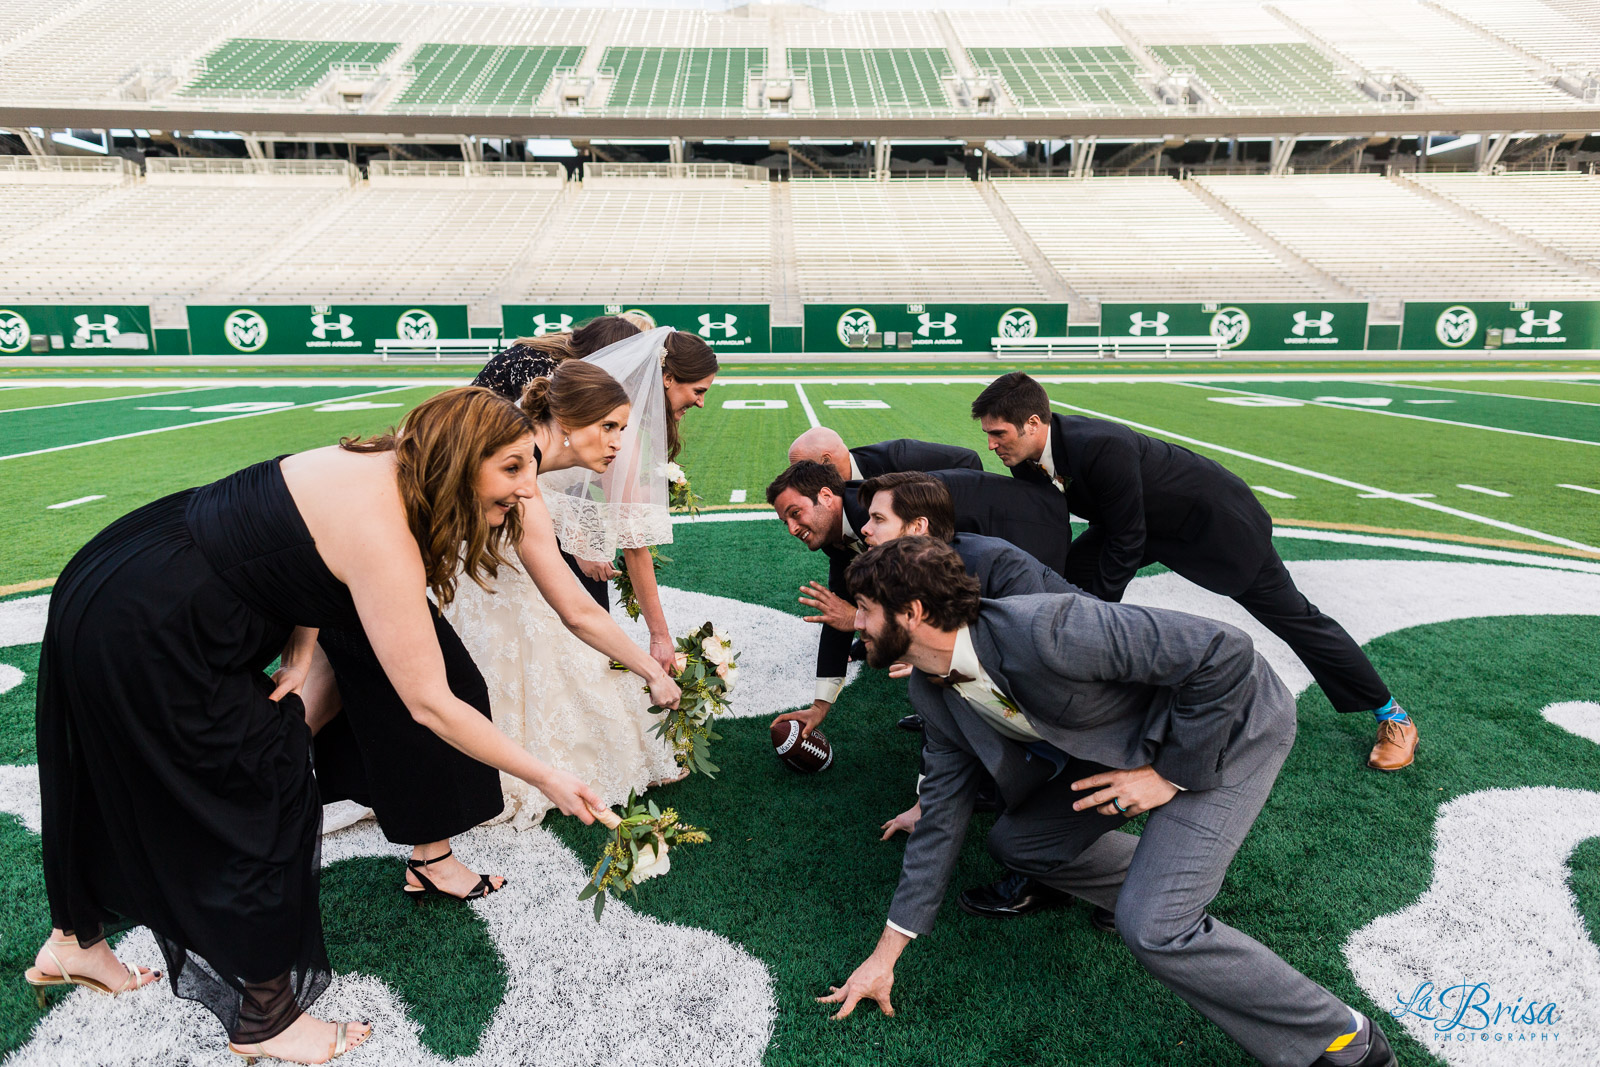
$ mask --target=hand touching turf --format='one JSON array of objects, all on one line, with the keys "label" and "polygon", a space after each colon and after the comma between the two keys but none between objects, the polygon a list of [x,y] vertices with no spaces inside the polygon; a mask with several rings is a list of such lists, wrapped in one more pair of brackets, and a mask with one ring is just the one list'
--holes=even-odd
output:
[{"label": "hand touching turf", "polygon": [[[1135,769],[1110,771],[1073,782],[1070,787],[1074,790],[1095,790],[1095,792],[1074,802],[1073,810],[1080,811],[1093,806],[1100,814],[1121,815],[1129,818],[1168,803],[1178,792],[1177,787],[1154,771],[1150,764]],[[1121,811],[1112,802],[1113,798],[1121,803]]]},{"label": "hand touching turf", "polygon": [[857,610],[855,606],[820,583],[813,581],[800,588],[799,603],[818,610],[819,614],[804,617],[805,622],[819,622],[837,630],[849,633],[855,633]]},{"label": "hand touching turf", "polygon": [[840,1020],[850,1016],[858,1003],[863,998],[873,1000],[885,1016],[893,1017],[894,1011],[890,998],[894,965],[910,938],[892,928],[886,926],[875,950],[852,974],[843,987],[830,986],[830,996],[816,998],[819,1003],[842,1003],[841,1008],[830,1018]]}]

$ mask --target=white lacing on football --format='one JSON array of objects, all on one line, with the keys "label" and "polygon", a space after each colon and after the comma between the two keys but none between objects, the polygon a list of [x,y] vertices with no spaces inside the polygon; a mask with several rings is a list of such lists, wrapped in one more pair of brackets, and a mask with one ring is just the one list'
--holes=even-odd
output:
[{"label": "white lacing on football", "polygon": [[817,770],[826,769],[831,764],[832,754],[831,746],[826,750],[811,739],[807,738],[801,742],[801,750],[823,761]]}]

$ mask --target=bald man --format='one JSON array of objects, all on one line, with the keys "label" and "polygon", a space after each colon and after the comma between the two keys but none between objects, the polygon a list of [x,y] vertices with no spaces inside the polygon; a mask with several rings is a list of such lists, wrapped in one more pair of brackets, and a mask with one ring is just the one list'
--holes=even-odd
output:
[{"label": "bald man", "polygon": [[984,470],[978,452],[967,448],[908,439],[899,439],[848,449],[840,434],[833,429],[819,426],[805,431],[791,445],[788,458],[791,464],[804,460],[820,463],[835,470],[843,481],[852,482],[896,472],[913,471],[927,472],[956,469]]}]

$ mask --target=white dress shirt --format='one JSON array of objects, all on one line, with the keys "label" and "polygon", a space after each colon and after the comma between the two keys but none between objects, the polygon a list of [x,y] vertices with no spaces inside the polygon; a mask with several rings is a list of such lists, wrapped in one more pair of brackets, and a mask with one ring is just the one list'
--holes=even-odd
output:
[{"label": "white dress shirt", "polygon": [[1047,422],[1044,449],[1039,461],[1041,466],[1051,479],[1051,485],[1064,494],[1066,491],[1065,481],[1057,472],[1053,457],[1053,452],[1050,440],[1051,425]]},{"label": "white dress shirt", "polygon": [[[814,695],[814,700],[826,702],[830,704],[835,703],[846,681],[845,677],[822,677],[817,679]],[[849,521],[847,512],[841,507],[841,533],[845,547],[858,554],[867,547]],[[860,477],[852,456],[851,463],[853,477]]]}]

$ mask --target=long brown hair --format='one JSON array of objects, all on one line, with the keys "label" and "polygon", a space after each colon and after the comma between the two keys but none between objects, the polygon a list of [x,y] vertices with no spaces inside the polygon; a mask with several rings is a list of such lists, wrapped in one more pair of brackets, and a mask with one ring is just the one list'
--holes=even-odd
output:
[{"label": "long brown hair", "polygon": [[533,430],[529,417],[516,405],[489,389],[469,386],[447,390],[421,403],[408,414],[400,430],[364,439],[349,437],[340,440],[340,448],[359,453],[395,452],[396,478],[410,530],[420,548],[430,589],[441,608],[452,601],[460,571],[488,590],[486,579],[497,576],[499,566],[509,562],[505,551],[521,542],[522,512],[514,508],[498,528],[487,523],[477,497],[476,484],[483,461]]},{"label": "long brown hair", "polygon": [[[682,331],[674,331],[666,337],[663,371],[671,374],[678,383],[697,382],[717,373],[721,367],[713,351],[698,335]],[[676,459],[682,447],[681,435],[676,421],[668,412],[667,427],[669,459]]]},{"label": "long brown hair", "polygon": [[625,316],[599,316],[574,330],[515,339],[514,344],[532,348],[549,355],[558,362],[570,359],[582,359],[610,345],[642,332],[637,323]]},{"label": "long brown hair", "polygon": [[603,368],[576,359],[559,363],[550,377],[533,379],[524,390],[520,409],[535,424],[553,420],[566,430],[579,429],[599,422],[616,407],[630,403],[624,387]]}]

